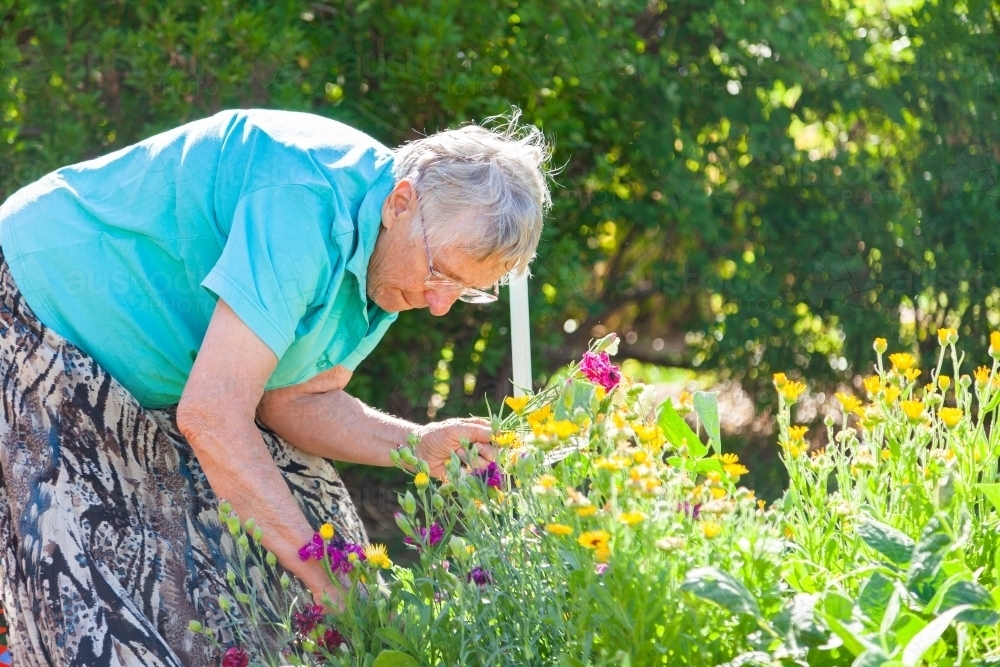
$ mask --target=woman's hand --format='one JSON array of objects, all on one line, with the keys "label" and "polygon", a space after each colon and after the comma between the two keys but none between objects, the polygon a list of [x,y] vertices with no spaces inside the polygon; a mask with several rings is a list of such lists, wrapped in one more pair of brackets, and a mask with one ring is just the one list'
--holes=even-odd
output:
[{"label": "woman's hand", "polygon": [[339,613],[344,611],[345,607],[343,596],[343,591],[340,586],[330,581],[328,575],[319,561],[309,561],[296,565],[294,573],[302,582],[307,590],[312,594],[314,604],[323,606],[328,613]]},{"label": "woman's hand", "polygon": [[[480,418],[452,419],[420,426],[415,433],[420,439],[415,452],[416,456],[428,463],[431,475],[441,480],[446,480],[446,466],[453,451],[472,468],[483,468],[496,457],[496,448],[490,445],[491,432],[488,420]],[[463,438],[474,445],[474,451],[479,451],[473,460],[467,460],[466,451],[462,444]]]}]

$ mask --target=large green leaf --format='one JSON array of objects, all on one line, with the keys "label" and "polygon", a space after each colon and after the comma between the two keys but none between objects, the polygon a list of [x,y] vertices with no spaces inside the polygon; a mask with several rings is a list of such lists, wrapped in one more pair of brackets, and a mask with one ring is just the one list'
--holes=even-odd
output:
[{"label": "large green leaf", "polygon": [[995,603],[989,591],[980,584],[970,581],[958,581],[948,588],[943,597],[941,607],[941,611],[960,605],[968,605],[972,608],[960,615],[956,620],[977,625],[993,625],[1000,621],[1000,617],[995,610]]},{"label": "large green leaf", "polygon": [[693,406],[704,428],[710,439],[710,445],[717,454],[721,454],[721,436],[717,392],[700,392],[693,393]]},{"label": "large green leaf", "polygon": [[387,650],[380,653],[374,662],[372,667],[419,667],[418,661],[409,655],[399,651],[391,650]]},{"label": "large green leaf", "polygon": [[945,555],[952,541],[950,535],[945,531],[940,517],[932,517],[923,528],[920,539],[914,547],[912,554],[907,583],[908,588],[918,596],[925,603],[931,599],[936,591],[936,579]]},{"label": "large green leaf", "polygon": [[869,578],[862,588],[858,600],[858,605],[862,612],[876,624],[880,624],[894,590],[893,581],[876,570]]},{"label": "large green leaf", "polygon": [[748,590],[738,581],[728,574],[712,567],[702,567],[689,570],[681,586],[682,590],[692,593],[698,597],[712,602],[734,613],[743,613],[761,617],[758,605]]},{"label": "large green leaf", "polygon": [[976,484],[975,488],[981,491],[990,503],[1000,512],[1000,483],[994,483],[992,484]]},{"label": "large green leaf", "polygon": [[893,527],[875,520],[866,518],[861,521],[857,528],[857,532],[866,544],[888,558],[891,562],[902,565],[910,561],[915,543],[911,538]]},{"label": "large green leaf", "polygon": [[696,458],[703,458],[707,453],[708,449],[700,440],[698,436],[675,410],[669,397],[661,406],[658,418],[658,424],[661,428],[668,441],[676,447],[686,446],[691,457]]},{"label": "large green leaf", "polygon": [[933,620],[908,642],[903,651],[901,661],[904,667],[917,667],[921,662],[922,657],[941,636],[955,619],[965,611],[972,608],[968,605],[959,605],[946,611]]}]

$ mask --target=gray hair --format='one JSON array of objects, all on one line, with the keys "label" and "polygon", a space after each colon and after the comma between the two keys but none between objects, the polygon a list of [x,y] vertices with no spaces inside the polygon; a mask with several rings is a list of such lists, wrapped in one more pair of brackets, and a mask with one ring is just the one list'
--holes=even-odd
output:
[{"label": "gray hair", "polygon": [[[395,149],[393,173],[396,180],[408,179],[415,189],[432,250],[457,244],[479,262],[494,257],[511,266],[515,275],[525,274],[539,244],[544,216],[552,204],[547,182],[554,172],[548,168],[552,150],[541,130],[533,125],[519,123],[520,111],[515,108],[509,114],[487,118],[482,126],[471,124],[409,142]],[[419,225],[410,230],[419,238]]]}]

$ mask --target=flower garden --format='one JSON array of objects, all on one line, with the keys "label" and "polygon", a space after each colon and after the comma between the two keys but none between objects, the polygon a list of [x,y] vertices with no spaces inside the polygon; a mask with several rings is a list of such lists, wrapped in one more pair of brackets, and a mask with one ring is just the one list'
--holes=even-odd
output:
[{"label": "flower garden", "polygon": [[431,665],[744,665],[834,665],[912,667],[923,665],[1000,665],[1000,483],[996,483],[1000,441],[993,428],[1000,399],[1000,332],[991,335],[992,366],[965,371],[956,331],[940,328],[938,365],[925,372],[907,352],[888,353],[886,340],[876,339],[877,365],[864,381],[865,398],[837,393],[842,419],[827,418],[821,435],[795,423],[795,407],[806,390],[805,382],[776,373],[780,454],[791,480],[783,498],[769,506],[739,484],[746,464],[722,448],[715,395],[705,392],[657,406],[652,388],[622,376],[610,359],[619,344],[613,334],[600,340],[537,394],[508,399],[492,425],[503,456],[487,468],[469,471],[455,455],[443,480],[434,480],[410,447],[401,449],[396,464],[412,474],[412,486],[401,497],[396,522],[419,559],[411,568],[392,564],[383,546],[347,544],[326,524],[300,552],[301,559],[318,559],[343,592],[343,605],[333,614],[312,603],[257,545],[261,533],[251,519],[243,524],[224,502],[219,513],[235,544],[230,593],[218,601],[233,622],[222,634],[193,620],[190,628],[219,642],[222,667],[257,664],[377,667]]}]

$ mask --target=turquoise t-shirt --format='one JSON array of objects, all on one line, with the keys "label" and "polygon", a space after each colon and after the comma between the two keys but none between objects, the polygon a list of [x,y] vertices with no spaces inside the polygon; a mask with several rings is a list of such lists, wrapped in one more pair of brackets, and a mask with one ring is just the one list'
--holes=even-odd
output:
[{"label": "turquoise t-shirt", "polygon": [[398,314],[384,311],[366,299],[367,268],[380,227],[382,205],[394,185],[391,152],[372,138],[339,122],[306,113],[237,109],[184,125],[103,157],[60,169],[15,193],[0,208],[0,244],[18,288],[41,321],[92,356],[146,407],[164,407],[178,403],[218,298],[222,298],[280,360],[266,388],[296,385],[337,364],[352,370],[371,352]]}]

